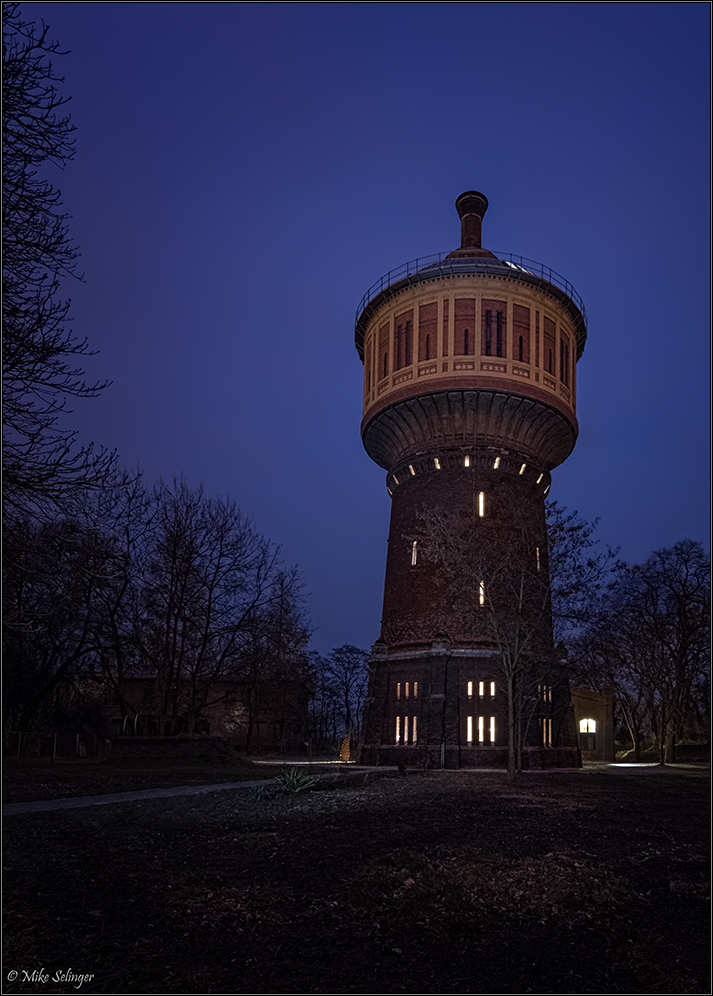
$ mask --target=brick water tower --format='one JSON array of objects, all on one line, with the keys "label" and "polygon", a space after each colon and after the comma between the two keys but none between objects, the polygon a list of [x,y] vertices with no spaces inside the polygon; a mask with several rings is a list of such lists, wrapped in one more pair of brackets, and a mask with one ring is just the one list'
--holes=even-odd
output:
[{"label": "brick water tower", "polygon": [[553,643],[545,501],[551,483],[550,472],[567,458],[576,442],[576,363],[583,351],[587,332],[584,305],[570,284],[551,269],[527,259],[481,248],[481,226],[489,202],[482,193],[468,190],[455,201],[461,224],[461,247],[450,253],[416,260],[390,272],[366,292],[356,314],[355,341],[364,365],[364,412],[361,435],[368,455],[386,471],[386,485],[392,500],[381,633],[372,651],[362,763],[456,768],[506,766],[509,736],[520,743],[525,768],[580,765],[567,679]]}]

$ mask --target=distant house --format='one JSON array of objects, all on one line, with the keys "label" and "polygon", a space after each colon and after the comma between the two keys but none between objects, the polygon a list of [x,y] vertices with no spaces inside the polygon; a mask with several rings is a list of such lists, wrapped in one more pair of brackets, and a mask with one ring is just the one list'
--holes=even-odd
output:
[{"label": "distant house", "polygon": [[191,733],[225,737],[236,749],[259,753],[278,751],[293,752],[301,748],[308,737],[308,690],[304,682],[283,680],[248,683],[227,680],[211,684],[205,704],[191,721],[187,709],[178,712],[178,720],[169,728],[161,717],[158,683],[155,677],[132,677],[123,680],[121,697],[114,691],[108,692],[105,701],[106,725],[112,736],[139,736],[144,737]]},{"label": "distant house", "polygon": [[614,692],[611,688],[595,689],[572,686],[571,691],[571,700],[574,711],[579,745],[583,761],[615,761],[614,739]]}]

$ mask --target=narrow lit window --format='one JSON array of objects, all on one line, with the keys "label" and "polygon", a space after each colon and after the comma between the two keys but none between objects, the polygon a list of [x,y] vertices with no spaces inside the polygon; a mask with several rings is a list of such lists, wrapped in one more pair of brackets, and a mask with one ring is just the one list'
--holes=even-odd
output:
[{"label": "narrow lit window", "polygon": [[495,743],[495,717],[491,715],[490,720],[490,740],[491,744]]},{"label": "narrow lit window", "polygon": [[416,567],[417,561],[417,541],[413,541],[412,545],[411,558],[411,565]]},{"label": "narrow lit window", "polygon": [[418,682],[414,680],[413,685],[413,697],[415,700],[418,696]]},{"label": "narrow lit window", "polygon": [[396,728],[395,743],[398,745],[400,742],[400,717],[396,716]]},{"label": "narrow lit window", "polygon": [[536,483],[539,485],[541,482],[543,478],[543,473],[540,473]]},{"label": "narrow lit window", "polygon": [[485,503],[485,496],[483,492],[480,492],[478,496],[478,511],[479,517],[484,517]]},{"label": "narrow lit window", "polygon": [[469,744],[472,743],[473,737],[473,717],[468,715],[467,720],[467,741]]},{"label": "narrow lit window", "polygon": [[410,689],[409,686],[409,682],[405,682],[405,699],[408,700],[409,698],[409,693]]},{"label": "narrow lit window", "polygon": [[482,607],[485,603],[485,585],[484,581],[479,581],[479,603]]},{"label": "narrow lit window", "polygon": [[397,681],[396,686],[396,697],[398,701],[401,697],[401,683]]},{"label": "narrow lit window", "polygon": [[469,681],[467,684],[467,693],[469,698],[472,698],[473,694],[473,681]]},{"label": "narrow lit window", "polygon": [[521,477],[524,473],[526,468],[526,464],[524,463],[520,466],[519,474]]},{"label": "narrow lit window", "polygon": [[395,484],[398,485],[399,483],[398,478],[394,475],[393,479]]},{"label": "narrow lit window", "polygon": [[438,458],[434,458],[434,462],[435,468],[436,469],[440,470],[441,468],[440,462]]},{"label": "narrow lit window", "polygon": [[485,692],[484,693],[485,684],[482,680],[480,683],[479,681],[479,696],[482,697],[484,696]]},{"label": "narrow lit window", "polygon": [[409,729],[409,720],[408,716],[404,716],[404,721],[403,740],[405,746],[408,743]]},{"label": "narrow lit window", "polygon": [[495,682],[491,682],[490,685],[490,695],[491,697],[495,697],[496,691],[496,687]]},{"label": "narrow lit window", "polygon": [[553,747],[552,726],[552,720],[551,718],[547,720],[548,732],[548,746]]},{"label": "narrow lit window", "polygon": [[415,476],[415,471],[412,465],[409,465],[409,470],[412,476]]},{"label": "narrow lit window", "polygon": [[481,744],[484,742],[484,717],[480,716],[478,719],[478,739]]},{"label": "narrow lit window", "polygon": [[540,569],[540,548],[536,546],[536,558],[537,570],[539,573]]},{"label": "narrow lit window", "polygon": [[498,469],[500,465],[500,458],[499,456],[495,458],[494,462],[493,469]]},{"label": "narrow lit window", "polygon": [[412,719],[412,743],[416,743],[417,737],[417,718],[415,715]]},{"label": "narrow lit window", "polygon": [[464,461],[464,465],[466,468],[470,467],[470,458],[469,456],[465,456]]},{"label": "narrow lit window", "polygon": [[589,719],[582,719],[580,722],[580,733],[596,733],[596,721],[588,718]]}]

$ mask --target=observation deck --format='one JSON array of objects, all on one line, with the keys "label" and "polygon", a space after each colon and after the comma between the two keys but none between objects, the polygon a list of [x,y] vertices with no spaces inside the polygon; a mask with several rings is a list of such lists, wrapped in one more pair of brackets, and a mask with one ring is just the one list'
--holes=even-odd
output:
[{"label": "observation deck", "polygon": [[572,285],[561,275],[546,265],[519,255],[499,252],[491,255],[455,256],[452,252],[434,254],[409,261],[390,271],[373,284],[364,294],[356,310],[355,321],[355,344],[360,357],[364,360],[364,338],[368,324],[382,305],[406,289],[425,282],[463,276],[478,275],[498,277],[522,283],[538,289],[561,304],[572,320],[577,346],[577,360],[582,356],[587,336],[587,318],[583,301]]}]

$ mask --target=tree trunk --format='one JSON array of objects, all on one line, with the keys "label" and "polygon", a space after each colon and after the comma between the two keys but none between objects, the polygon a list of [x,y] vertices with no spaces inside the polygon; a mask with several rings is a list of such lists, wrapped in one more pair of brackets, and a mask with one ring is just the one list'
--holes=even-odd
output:
[{"label": "tree trunk", "polygon": [[516,776],[517,754],[515,738],[515,713],[514,690],[514,679],[511,674],[507,678],[508,713],[508,753],[507,776],[509,782],[516,781]]}]

